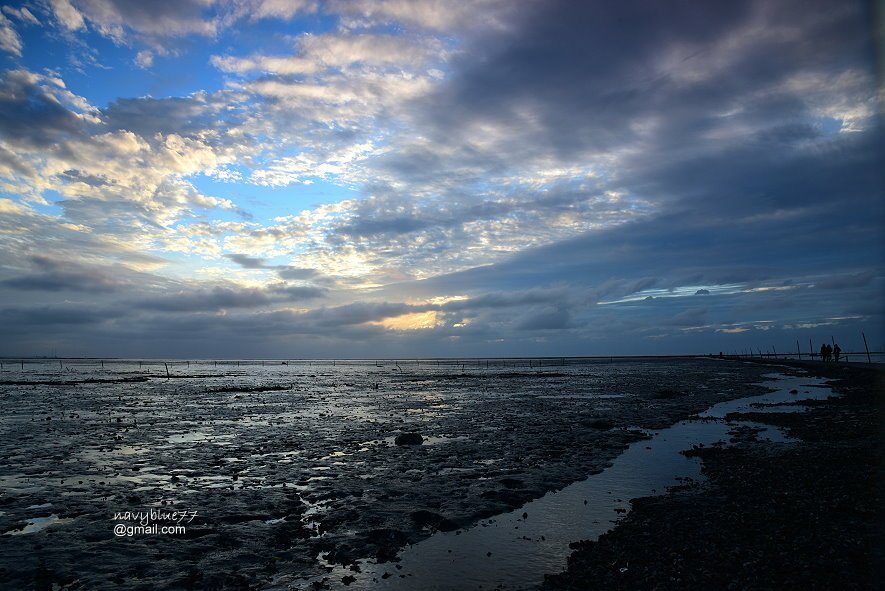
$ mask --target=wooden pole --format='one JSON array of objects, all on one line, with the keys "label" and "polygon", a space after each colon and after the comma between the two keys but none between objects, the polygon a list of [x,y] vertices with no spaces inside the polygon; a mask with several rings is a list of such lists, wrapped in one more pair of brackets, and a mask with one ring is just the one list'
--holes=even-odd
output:
[{"label": "wooden pole", "polygon": [[797,339],[796,343],[797,345],[797,349],[798,359],[801,360],[801,352],[798,339]]},{"label": "wooden pole", "polygon": [[164,364],[166,371],[167,375],[167,379],[171,377],[169,371],[168,364],[164,362]]},{"label": "wooden pole", "polygon": [[872,363],[871,360],[870,354],[864,332],[862,330],[862,335],[865,347],[866,352],[868,359],[868,363]]}]

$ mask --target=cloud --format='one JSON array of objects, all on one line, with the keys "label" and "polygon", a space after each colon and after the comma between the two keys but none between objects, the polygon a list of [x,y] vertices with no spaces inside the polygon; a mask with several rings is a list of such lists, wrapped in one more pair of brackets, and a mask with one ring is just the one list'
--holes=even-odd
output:
[{"label": "cloud", "polygon": [[135,58],[135,62],[138,67],[144,69],[149,69],[153,64],[154,59],[154,55],[151,51],[147,50],[142,50],[137,53]]},{"label": "cloud", "polygon": [[[54,43],[85,48],[101,35],[114,41],[109,61],[150,67],[137,90],[86,89],[62,61],[41,73],[12,68],[0,74],[0,286],[20,344],[38,350],[39,339],[116,345],[139,333],[146,349],[168,354],[162,343],[219,350],[236,340],[251,351],[275,350],[307,334],[316,350],[413,353],[564,352],[721,348],[716,339],[785,338],[840,316],[844,329],[881,322],[882,266],[875,247],[882,244],[879,164],[883,157],[871,39],[862,3],[745,1],[698,6],[683,1],[610,3],[368,0],[287,3],[263,0],[136,3],[107,0],[56,0],[52,5]],[[178,57],[188,58],[189,42],[209,43],[210,63],[182,85],[166,80]],[[3,8],[0,30],[33,24],[23,9]],[[77,297],[119,313],[106,323]],[[282,25],[299,33],[294,39],[270,34]]]},{"label": "cloud", "polygon": [[315,269],[307,268],[300,268],[288,266],[277,266],[275,268],[279,277],[285,280],[298,280],[319,279],[320,272]]},{"label": "cloud", "polygon": [[21,69],[4,71],[0,76],[0,132],[4,141],[27,149],[44,148],[67,138],[78,137],[92,120],[94,111],[84,100],[69,92],[58,78],[37,74]]},{"label": "cloud", "polygon": [[560,330],[572,327],[572,321],[568,310],[560,309],[545,311],[526,317],[518,323],[517,328],[524,331],[533,331]]},{"label": "cloud", "polygon": [[251,289],[220,287],[209,289],[190,290],[166,294],[133,302],[136,308],[147,310],[182,313],[193,312],[211,312],[230,309],[246,309],[268,307],[275,303],[301,302],[324,297],[326,290],[318,287],[302,286],[274,285],[266,289]]},{"label": "cloud", "polygon": [[875,271],[864,271],[856,273],[833,275],[817,282],[816,287],[820,289],[836,290],[865,287],[871,284],[875,280],[880,278]]},{"label": "cloud", "polygon": [[85,21],[83,15],[71,4],[70,0],[50,0],[51,7],[57,20],[63,27],[69,31],[76,31],[85,28]]},{"label": "cloud", "polygon": [[149,2],[130,2],[126,0],[49,0],[56,20],[65,30],[73,32],[85,30],[87,26],[122,45],[135,38],[147,43],[157,50],[166,51],[161,40],[192,35],[211,38],[245,18],[254,21],[268,18],[288,20],[299,14],[314,12],[318,6],[316,0],[224,0],[219,2],[200,0],[153,0]]},{"label": "cloud", "polygon": [[[466,28],[491,28],[503,26],[509,12],[517,9],[512,3],[499,0],[465,0],[453,3],[442,0],[332,0],[329,4],[330,9],[351,19],[348,24],[355,26],[368,25],[375,23],[398,23],[441,31],[462,30]],[[476,14],[482,14],[483,18],[476,18]]]},{"label": "cloud", "polygon": [[23,6],[24,7],[17,8],[10,6],[2,6],[2,12],[20,21],[26,25],[40,25],[40,22],[28,8]]},{"label": "cloud", "polygon": [[297,40],[298,55],[288,56],[275,56],[257,55],[246,58],[227,56],[213,56],[211,60],[216,67],[227,73],[246,74],[255,72],[285,76],[311,74],[324,70],[354,66],[385,67],[401,68],[405,65],[412,70],[426,63],[439,60],[440,48],[438,44],[400,36],[371,34],[324,34],[320,35],[304,35]]},{"label": "cloud", "polygon": [[86,20],[100,33],[119,42],[124,42],[127,29],[151,37],[182,36],[192,34],[211,37],[215,35],[218,29],[218,22],[206,12],[207,3],[200,0],[154,0],[150,2],[129,2],[125,0],[75,0],[76,8],[67,0],[53,0],[53,7],[57,17],[68,30],[76,30],[84,28]]},{"label": "cloud", "polygon": [[311,13],[315,11],[318,3],[314,0],[257,0],[257,1],[245,4],[244,7],[248,7],[250,18],[254,19],[269,18],[277,18],[285,20],[291,19],[298,14],[305,13]]},{"label": "cloud", "polygon": [[251,257],[241,254],[232,253],[224,255],[224,256],[242,267],[248,269],[253,269],[266,268],[265,261],[263,258]]},{"label": "cloud", "polygon": [[121,284],[120,280],[116,279],[103,269],[84,265],[71,261],[56,260],[46,256],[35,255],[30,258],[30,262],[37,268],[39,272],[22,275],[0,281],[0,286],[21,290],[59,292],[57,291],[89,292],[93,293],[112,292]]},{"label": "cloud", "polygon": [[22,43],[21,38],[15,29],[12,22],[2,13],[0,13],[0,51],[4,51],[18,57],[22,56]]}]

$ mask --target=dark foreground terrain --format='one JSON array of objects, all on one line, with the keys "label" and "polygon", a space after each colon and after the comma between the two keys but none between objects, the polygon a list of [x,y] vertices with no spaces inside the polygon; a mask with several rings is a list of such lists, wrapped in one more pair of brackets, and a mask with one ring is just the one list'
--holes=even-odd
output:
[{"label": "dark foreground terrain", "polygon": [[733,445],[689,450],[702,459],[706,482],[674,489],[669,495],[633,500],[633,509],[618,526],[595,542],[577,543],[566,573],[546,577],[543,590],[640,589],[877,589],[882,581],[882,519],[883,431],[882,424],[883,372],[870,369],[803,365],[808,371],[831,379],[834,391],[843,396],[815,403],[804,413],[755,412],[729,417],[780,426],[800,441],[793,445],[762,443],[745,430],[734,433]]},{"label": "dark foreground terrain", "polygon": [[[143,367],[140,362],[83,366],[57,362],[5,367],[0,382],[0,587],[12,589],[302,589],[343,583],[343,577],[331,577],[327,563],[352,568],[357,560],[391,561],[402,548],[441,531],[464,528],[603,470],[629,443],[647,437],[641,429],[660,429],[718,402],[765,392],[757,385],[772,368],[716,359],[588,363],[539,368],[537,363],[445,366],[390,363],[379,365],[228,365],[170,363]],[[196,511],[184,535],[115,535],[116,511]],[[420,433],[422,445],[395,445],[402,433]]]}]

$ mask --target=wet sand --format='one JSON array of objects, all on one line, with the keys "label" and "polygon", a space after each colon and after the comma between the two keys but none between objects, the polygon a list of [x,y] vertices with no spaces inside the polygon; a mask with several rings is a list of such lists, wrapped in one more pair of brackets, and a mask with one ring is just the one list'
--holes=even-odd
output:
[{"label": "wet sand", "polygon": [[[767,367],[705,359],[595,363],[538,370],[523,368],[342,367],[190,368],[189,378],[145,372],[4,372],[0,391],[0,539],[0,578],[15,588],[306,588],[344,585],[329,569],[356,567],[360,558],[382,563],[396,559],[399,550],[441,531],[463,529],[604,470],[630,443],[722,401],[760,393]],[[150,508],[198,511],[185,536],[113,536],[113,512]],[[423,445],[396,446],[394,437],[410,431],[422,434]]]},{"label": "wet sand", "polygon": [[635,499],[630,514],[614,529],[597,540],[574,544],[566,573],[545,577],[544,590],[640,589],[876,589],[883,579],[882,499],[883,467],[883,373],[872,369],[789,363],[786,372],[825,376],[839,396],[822,401],[795,402],[807,412],[789,413],[783,408],[763,406],[729,414],[728,419],[753,421],[783,428],[795,443],[760,442],[753,430],[735,429],[728,445],[688,450],[687,455],[702,459],[705,481],[675,488],[668,495]]}]

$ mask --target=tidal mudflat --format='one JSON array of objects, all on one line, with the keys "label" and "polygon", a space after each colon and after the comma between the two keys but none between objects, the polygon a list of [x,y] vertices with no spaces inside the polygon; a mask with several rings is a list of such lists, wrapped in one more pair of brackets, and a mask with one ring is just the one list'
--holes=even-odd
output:
[{"label": "tidal mudflat", "polygon": [[[42,364],[4,367],[0,382],[0,578],[15,588],[191,588],[240,589],[344,587],[356,579],[366,562],[390,564],[389,577],[406,578],[396,558],[402,549],[442,531],[456,534],[603,470],[632,443],[723,401],[764,393],[770,367],[710,359],[565,363],[554,366],[511,361],[506,364],[358,363],[175,364],[138,367],[138,362],[87,366]],[[154,510],[196,512],[182,535],[114,535],[115,512]],[[396,445],[396,437],[407,432],[421,434],[421,445]]]}]

